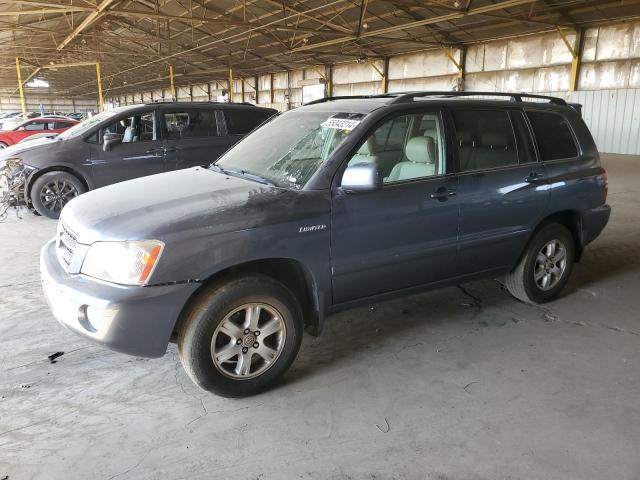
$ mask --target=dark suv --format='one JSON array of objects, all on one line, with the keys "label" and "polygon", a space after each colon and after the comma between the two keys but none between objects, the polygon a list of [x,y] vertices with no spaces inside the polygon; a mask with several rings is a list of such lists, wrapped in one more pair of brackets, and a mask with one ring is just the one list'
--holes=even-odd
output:
[{"label": "dark suv", "polygon": [[182,170],[113,185],[74,199],[63,211],[57,235],[41,251],[41,270],[45,293],[55,317],[67,327],[111,349],[138,356],[163,356],[171,339],[177,342],[182,365],[193,380],[203,388],[227,396],[247,395],[269,386],[287,370],[298,352],[304,327],[318,335],[327,315],[360,304],[490,276],[504,277],[507,289],[522,302],[549,302],[559,294],[586,245],[602,231],[608,221],[607,180],[594,142],[578,111],[559,98],[492,94],[492,100],[469,99],[466,93],[422,93],[325,99],[279,115],[234,146],[211,167]]},{"label": "dark suv", "polygon": [[250,104],[233,104],[202,102],[191,103],[172,102],[129,106],[103,112],[79,124],[54,138],[44,138],[2,150],[0,160],[17,159],[23,165],[27,175],[25,199],[38,213],[51,218],[58,218],[62,208],[70,199],[89,190],[125,180],[188,167],[209,165],[237,141],[269,117],[275,114],[276,110],[256,107]]}]

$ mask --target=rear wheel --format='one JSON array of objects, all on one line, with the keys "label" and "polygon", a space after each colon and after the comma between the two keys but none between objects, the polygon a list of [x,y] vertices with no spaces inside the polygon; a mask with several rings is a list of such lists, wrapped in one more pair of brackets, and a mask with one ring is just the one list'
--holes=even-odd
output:
[{"label": "rear wheel", "polygon": [[575,257],[574,239],[568,229],[562,225],[554,223],[545,226],[537,232],[527,248],[522,258],[514,270],[506,276],[505,285],[509,292],[515,297],[525,302],[544,303],[555,299],[566,284],[572,270]]},{"label": "rear wheel", "polygon": [[254,394],[272,386],[287,370],[297,355],[302,339],[303,324],[300,307],[292,293],[280,283],[268,277],[258,275],[237,278],[204,292],[187,312],[178,337],[178,350],[183,367],[192,380],[204,389],[226,397],[234,397]]},{"label": "rear wheel", "polygon": [[42,215],[49,218],[55,219],[59,218],[62,208],[72,199],[86,191],[86,189],[81,181],[76,177],[69,173],[61,171],[52,171],[44,174],[36,179],[32,186],[30,196],[32,205],[37,212]]}]

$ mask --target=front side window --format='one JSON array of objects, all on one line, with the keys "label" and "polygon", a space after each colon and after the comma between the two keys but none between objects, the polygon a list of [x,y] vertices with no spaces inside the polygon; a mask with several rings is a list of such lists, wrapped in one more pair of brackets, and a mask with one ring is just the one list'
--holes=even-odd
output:
[{"label": "front side window", "polygon": [[508,112],[500,110],[456,110],[452,112],[457,137],[459,166],[460,171],[470,171],[517,165],[519,161],[514,134]]},{"label": "front side window", "polygon": [[120,138],[122,143],[132,143],[153,140],[156,138],[154,131],[155,131],[154,111],[142,113],[127,117],[121,118],[108,125],[102,129],[102,139],[106,134],[115,135]]},{"label": "front side window", "polygon": [[541,160],[553,160],[574,158],[578,156],[578,151],[566,119],[559,114],[542,112],[535,112],[531,111],[526,113],[532,127],[538,148]]},{"label": "front side window", "polygon": [[365,163],[373,163],[378,166],[384,179],[384,183],[391,183],[439,175],[445,173],[443,130],[439,114],[435,112],[397,116],[385,122],[370,135],[349,161],[349,166]]},{"label": "front side window", "polygon": [[195,109],[187,109],[178,111],[164,112],[162,116],[163,133],[166,139],[175,140],[218,136],[217,124],[216,119],[215,110]]},{"label": "front side window", "polygon": [[292,110],[282,114],[247,136],[221,157],[212,167],[242,175],[258,177],[269,183],[286,188],[301,189],[306,185],[313,175],[331,156],[336,149],[351,133],[365,116],[362,113]]},{"label": "front side window", "polygon": [[24,126],[24,130],[29,131],[40,131],[45,130],[46,126],[46,123],[42,122],[30,122]]}]

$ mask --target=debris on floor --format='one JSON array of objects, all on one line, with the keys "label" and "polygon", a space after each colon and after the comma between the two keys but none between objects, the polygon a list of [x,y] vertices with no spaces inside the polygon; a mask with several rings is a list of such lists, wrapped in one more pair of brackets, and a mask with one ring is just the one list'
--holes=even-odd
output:
[{"label": "debris on floor", "polygon": [[56,359],[64,354],[64,352],[60,351],[59,351],[52,354],[47,357],[49,360],[51,364],[57,363],[57,361]]}]

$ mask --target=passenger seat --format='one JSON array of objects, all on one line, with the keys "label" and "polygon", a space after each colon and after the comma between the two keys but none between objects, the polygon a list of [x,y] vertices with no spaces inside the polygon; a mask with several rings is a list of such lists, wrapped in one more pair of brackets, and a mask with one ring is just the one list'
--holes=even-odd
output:
[{"label": "passenger seat", "polygon": [[429,176],[433,176],[436,172],[436,151],[434,137],[421,136],[412,138],[408,141],[405,147],[405,157],[409,160],[400,162],[394,166],[389,175],[385,180],[388,182],[398,181]]}]

